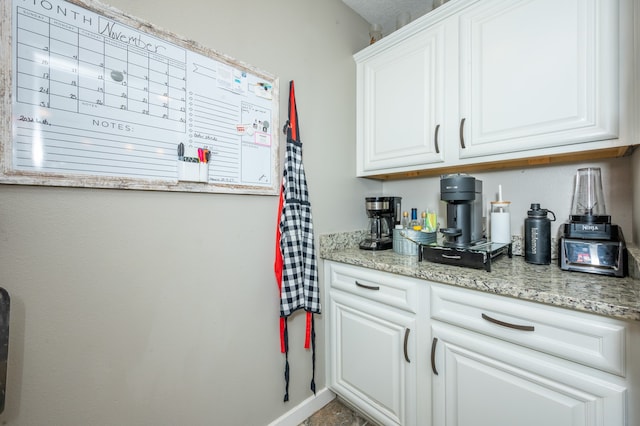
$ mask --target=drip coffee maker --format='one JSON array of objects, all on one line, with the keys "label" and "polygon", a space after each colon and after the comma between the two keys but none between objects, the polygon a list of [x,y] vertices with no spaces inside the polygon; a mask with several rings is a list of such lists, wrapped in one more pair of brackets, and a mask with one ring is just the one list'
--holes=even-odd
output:
[{"label": "drip coffee maker", "polygon": [[385,250],[393,248],[393,230],[396,224],[400,224],[401,204],[401,197],[367,197],[365,200],[366,213],[369,218],[369,234],[360,243],[359,248],[366,250]]},{"label": "drip coffee maker", "polygon": [[577,173],[571,208],[570,221],[563,226],[563,233],[559,242],[559,263],[562,270],[578,271],[622,277],[626,275],[626,248],[622,231],[619,226],[611,223],[611,216],[607,214],[602,188],[601,173],[600,168],[580,168]]}]

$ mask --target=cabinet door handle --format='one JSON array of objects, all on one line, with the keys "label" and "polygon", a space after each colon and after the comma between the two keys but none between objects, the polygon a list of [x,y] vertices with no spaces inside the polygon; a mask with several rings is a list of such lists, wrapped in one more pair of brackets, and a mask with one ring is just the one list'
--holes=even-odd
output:
[{"label": "cabinet door handle", "polygon": [[483,313],[482,314],[482,318],[488,321],[501,326],[515,329],[525,331],[533,331],[535,330],[534,326],[520,325],[504,322],[491,317]]},{"label": "cabinet door handle", "polygon": [[370,290],[380,290],[380,287],[378,286],[372,286],[363,284],[357,281],[355,281],[355,284],[359,287],[364,288]]},{"label": "cabinet door handle", "polygon": [[436,153],[440,153],[439,146],[438,135],[439,137],[439,131],[440,125],[438,124],[435,129],[435,133],[434,138],[435,149]]},{"label": "cabinet door handle", "polygon": [[436,348],[438,340],[435,336],[432,341],[431,356],[431,365],[434,375],[438,375],[438,372],[436,368],[435,361],[435,356]]},{"label": "cabinet door handle", "polygon": [[460,136],[460,144],[462,149],[464,149],[466,148],[464,140],[464,124],[466,120],[466,118],[462,118],[461,122],[460,123],[460,132],[459,130]]},{"label": "cabinet door handle", "polygon": [[407,363],[410,363],[410,360],[408,356],[408,352],[407,348],[408,344],[408,341],[410,330],[408,327],[405,331],[404,342],[404,356]]}]

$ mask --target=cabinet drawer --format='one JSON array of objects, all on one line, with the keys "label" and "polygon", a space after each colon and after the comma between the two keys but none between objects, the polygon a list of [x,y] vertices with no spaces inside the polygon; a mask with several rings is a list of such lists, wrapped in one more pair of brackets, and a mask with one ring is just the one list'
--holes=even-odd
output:
[{"label": "cabinet drawer", "polygon": [[413,280],[388,273],[345,265],[331,263],[329,269],[329,276],[324,279],[330,283],[331,289],[337,289],[410,312],[417,313],[418,299],[418,283]]},{"label": "cabinet drawer", "polygon": [[472,330],[504,340],[622,376],[625,375],[626,323],[616,320],[554,307],[442,285],[431,285],[431,318]]}]

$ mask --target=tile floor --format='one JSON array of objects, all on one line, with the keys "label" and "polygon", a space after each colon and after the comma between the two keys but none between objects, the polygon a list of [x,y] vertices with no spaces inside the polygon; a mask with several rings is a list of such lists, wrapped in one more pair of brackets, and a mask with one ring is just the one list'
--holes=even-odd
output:
[{"label": "tile floor", "polygon": [[336,398],[298,426],[376,426],[374,423],[362,417],[345,405],[337,398]]}]

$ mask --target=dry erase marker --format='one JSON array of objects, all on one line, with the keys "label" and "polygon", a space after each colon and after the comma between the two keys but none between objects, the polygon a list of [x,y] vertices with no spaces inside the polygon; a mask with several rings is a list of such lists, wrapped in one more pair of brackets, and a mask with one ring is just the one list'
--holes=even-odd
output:
[{"label": "dry erase marker", "polygon": [[183,143],[179,143],[178,148],[178,158],[180,161],[184,161],[184,156],[185,148]]}]

